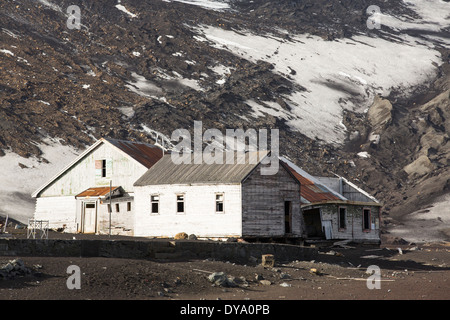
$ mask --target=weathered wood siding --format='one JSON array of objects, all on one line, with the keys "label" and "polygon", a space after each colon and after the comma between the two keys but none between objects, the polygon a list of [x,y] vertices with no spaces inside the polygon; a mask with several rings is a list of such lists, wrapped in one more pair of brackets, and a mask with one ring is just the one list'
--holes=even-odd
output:
[{"label": "weathered wood siding", "polygon": [[349,185],[344,181],[343,183],[342,181],[342,195],[347,199],[350,201],[361,202],[372,202],[373,200],[356,189]]},{"label": "weathered wood siding", "polygon": [[[380,240],[380,206],[366,205],[342,204],[322,204],[320,205],[311,206],[307,208],[319,208],[321,211],[321,221],[330,220],[332,227],[332,239],[370,240]],[[346,219],[346,229],[339,229],[339,207],[347,208]],[[371,209],[370,226],[370,230],[363,230],[363,209]]]},{"label": "weathered wood siding", "polygon": [[[151,186],[135,187],[135,229],[134,236],[163,237],[172,237],[181,232],[189,234],[194,234],[198,237],[218,237],[241,236],[241,186],[238,184],[220,184],[216,185],[157,185]],[[178,214],[176,208],[176,194],[185,194],[185,213]],[[224,197],[224,213],[216,213],[216,206],[215,197],[217,193],[223,193]],[[151,214],[151,195],[159,195],[159,214]]]},{"label": "weathered wood siding", "polygon": [[77,202],[74,196],[65,196],[63,197],[53,197],[37,198],[35,215],[33,219],[40,220],[49,220],[49,228],[60,228],[65,227],[68,232],[77,232],[77,221],[75,212],[77,211]]},{"label": "weathered wood siding", "polygon": [[[127,192],[132,192],[134,182],[146,172],[147,168],[116,148],[106,143],[102,143],[97,148],[87,155],[43,191],[39,197],[69,196],[73,196],[91,187],[102,186],[109,186],[111,179],[113,186],[121,186]],[[105,178],[99,177],[95,165],[95,160],[108,160],[108,169],[110,169]]]},{"label": "weathered wood siding", "polygon": [[291,215],[292,235],[303,236],[303,218],[300,212],[300,186],[288,172],[284,167],[280,166],[277,174],[273,175],[261,175],[261,163],[242,184],[242,205],[243,209],[242,220],[242,231],[244,236],[272,237],[285,235],[285,213],[284,209],[285,201],[291,201]]}]

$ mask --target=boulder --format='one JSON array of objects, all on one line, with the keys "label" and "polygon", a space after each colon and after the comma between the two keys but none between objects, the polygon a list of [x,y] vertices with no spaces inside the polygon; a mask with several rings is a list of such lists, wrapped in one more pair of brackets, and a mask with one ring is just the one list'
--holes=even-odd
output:
[{"label": "boulder", "polygon": [[188,239],[188,234],[184,232],[179,232],[181,233],[177,233],[174,238],[177,240],[184,239]]}]

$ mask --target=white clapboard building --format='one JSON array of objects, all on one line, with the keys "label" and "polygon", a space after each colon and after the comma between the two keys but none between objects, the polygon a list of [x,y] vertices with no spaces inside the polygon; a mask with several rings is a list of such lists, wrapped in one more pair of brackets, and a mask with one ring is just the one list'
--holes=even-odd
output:
[{"label": "white clapboard building", "polygon": [[[194,234],[198,237],[210,237],[214,238],[229,237],[300,237],[303,233],[302,217],[300,213],[300,184],[281,162],[275,174],[261,174],[262,167],[269,165],[260,162],[269,154],[265,152],[245,153],[242,163],[236,153],[234,164],[228,164],[224,159],[223,164],[195,164],[193,160],[187,164],[175,164],[170,155],[166,155],[134,183],[135,197],[135,236],[173,237],[178,233]],[[248,161],[253,155],[258,161]]]},{"label": "white clapboard building", "polygon": [[67,232],[97,233],[109,233],[111,224],[114,233],[132,235],[134,221],[133,217],[134,205],[134,183],[140,177],[162,157],[163,151],[159,147],[143,143],[101,138],[31,195],[37,200],[34,219],[48,221],[50,228],[63,229]]}]

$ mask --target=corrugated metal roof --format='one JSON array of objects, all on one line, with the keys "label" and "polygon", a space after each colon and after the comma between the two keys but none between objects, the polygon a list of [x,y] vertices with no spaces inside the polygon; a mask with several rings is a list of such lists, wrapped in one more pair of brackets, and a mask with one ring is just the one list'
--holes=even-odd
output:
[{"label": "corrugated metal roof", "polygon": [[[110,191],[110,187],[92,187],[75,196],[76,198],[79,197],[104,197],[109,195]],[[112,192],[121,187],[112,187]]]},{"label": "corrugated metal roof", "polygon": [[[181,184],[204,183],[241,183],[248,175],[260,162],[267,155],[267,151],[261,151],[259,152],[251,152],[245,154],[245,158],[237,157],[234,151],[234,160],[232,164],[226,164],[226,158],[227,152],[221,153],[224,158],[223,164],[207,164],[203,160],[201,164],[194,164],[194,155],[191,155],[191,160],[189,164],[175,164],[170,154],[165,156],[153,166],[140,178],[135,182],[135,186],[157,185],[166,184]],[[239,164],[242,159],[244,164]],[[250,160],[248,159],[256,159],[256,161]]]},{"label": "corrugated metal roof", "polygon": [[160,148],[154,145],[139,142],[135,142],[129,141],[106,138],[104,140],[110,143],[129,155],[143,165],[148,168],[152,167],[155,163],[161,159],[163,155],[163,150]]},{"label": "corrugated metal roof", "polygon": [[347,200],[346,198],[330,189],[325,186],[301,169],[296,166],[291,162],[284,158],[280,158],[289,170],[301,184],[300,190],[302,203],[315,203],[324,201],[341,200]]}]

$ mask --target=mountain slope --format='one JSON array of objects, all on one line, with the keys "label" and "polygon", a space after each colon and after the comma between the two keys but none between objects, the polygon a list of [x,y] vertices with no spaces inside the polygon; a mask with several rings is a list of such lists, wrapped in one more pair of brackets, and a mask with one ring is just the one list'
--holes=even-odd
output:
[{"label": "mountain slope", "polygon": [[[26,0],[19,2],[7,0],[0,3],[0,66],[0,156],[0,163],[7,163],[11,173],[35,176],[34,172],[58,167],[65,161],[100,137],[153,141],[157,137],[169,136],[178,127],[192,130],[194,120],[203,120],[203,128],[276,128],[280,129],[280,151],[313,174],[341,174],[351,179],[385,203],[385,213],[396,219],[429,203],[449,189],[448,99],[449,79],[449,1],[319,1],[315,0],[193,1],[132,0],[122,1],[74,1]],[[18,184],[5,188],[1,198],[0,211],[18,214],[14,206],[16,199],[29,199],[29,193],[47,178],[40,177],[27,184]],[[69,29],[67,7],[78,4],[81,14],[81,29]],[[63,145],[68,156],[57,161],[43,142],[58,148]],[[32,214],[32,200],[26,209],[20,209],[22,218]],[[380,12],[367,13],[368,6],[377,6]],[[370,21],[379,23],[378,29],[371,27]],[[12,180],[3,178],[1,186]]]}]

